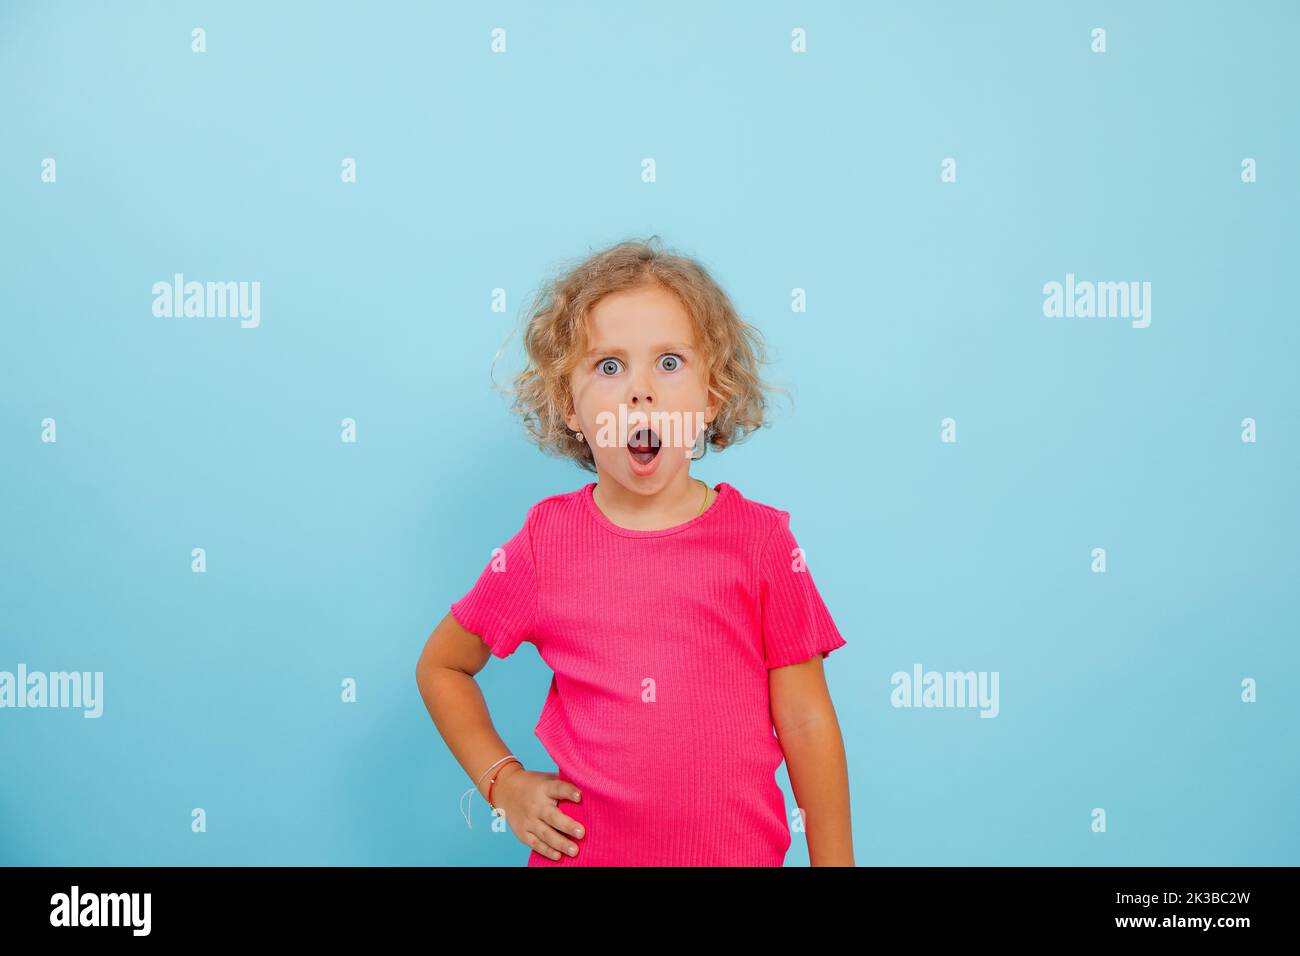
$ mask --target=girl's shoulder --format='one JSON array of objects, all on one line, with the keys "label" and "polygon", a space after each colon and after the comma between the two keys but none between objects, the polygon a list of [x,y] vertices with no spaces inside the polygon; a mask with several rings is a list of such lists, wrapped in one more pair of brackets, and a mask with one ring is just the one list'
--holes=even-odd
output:
[{"label": "girl's shoulder", "polygon": [[738,509],[757,521],[759,525],[772,526],[789,519],[789,512],[769,504],[745,496],[733,485],[728,485]]},{"label": "girl's shoulder", "polygon": [[527,527],[536,528],[542,525],[552,525],[577,518],[587,506],[583,500],[593,482],[574,490],[557,493],[543,497],[527,508],[524,523]]},{"label": "girl's shoulder", "polygon": [[716,531],[728,538],[742,542],[751,553],[776,536],[777,530],[782,527],[789,528],[790,515],[788,511],[746,495],[737,487],[727,482],[720,482],[717,486],[721,494],[712,507],[721,509],[719,520],[713,523]]},{"label": "girl's shoulder", "polygon": [[560,507],[575,503],[581,503],[581,497],[587,493],[587,490],[594,482],[571,491],[556,493],[540,499],[530,507],[529,511],[544,509],[550,507]]}]

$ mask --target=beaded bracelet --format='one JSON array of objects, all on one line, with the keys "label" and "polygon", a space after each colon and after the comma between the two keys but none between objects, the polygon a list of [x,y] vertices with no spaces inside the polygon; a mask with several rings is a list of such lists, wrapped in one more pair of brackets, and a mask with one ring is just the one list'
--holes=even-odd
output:
[{"label": "beaded bracelet", "polygon": [[[492,770],[505,763],[512,760],[519,762],[515,755],[510,754],[494,762],[479,778],[475,785],[463,793],[459,801],[462,814],[466,818],[468,828],[472,830],[472,821],[469,813],[466,809],[466,797],[471,797],[483,780]],[[490,785],[489,790],[489,804],[491,805],[490,799],[491,789]]]},{"label": "beaded bracelet", "polygon": [[512,763],[518,763],[523,768],[522,762],[514,757],[502,764],[502,765],[491,778],[487,797],[487,801],[494,811],[498,808],[492,803],[492,794],[495,783],[502,769]]}]

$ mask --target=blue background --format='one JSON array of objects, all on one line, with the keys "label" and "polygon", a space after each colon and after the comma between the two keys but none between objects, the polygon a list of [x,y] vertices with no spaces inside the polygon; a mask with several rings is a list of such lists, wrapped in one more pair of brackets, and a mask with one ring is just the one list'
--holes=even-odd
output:
[{"label": "blue background", "polygon": [[[415,688],[414,664],[429,633],[539,498],[580,487],[593,477],[532,447],[496,390],[519,364],[517,337],[491,368],[529,294],[566,261],[626,237],[654,235],[702,260],[772,347],[772,380],[793,390],[760,434],[695,466],[699,476],[785,510],[848,645],[825,662],[848,748],[858,864],[1294,864],[1298,862],[1297,318],[1295,288],[1300,17],[1292,3],[952,4],[202,4],[4,4],[0,9],[0,288],[0,669],[104,671],[105,715],[88,721],[76,710],[0,710],[0,864],[523,864],[529,851],[509,833],[492,833],[479,796],[469,831],[456,803],[470,782],[439,737]],[[532,732],[551,676],[532,648],[479,674],[497,729],[528,767],[554,769]],[[151,285],[178,272],[195,281],[261,281],[261,324],[153,317]],[[1000,713],[890,707],[890,675],[913,667],[1000,673]],[[1078,278],[1152,282],[1152,321],[1044,318],[1042,285]],[[191,548],[207,549],[207,574],[190,573]],[[808,53],[791,53],[791,28],[808,30]],[[342,418],[358,420],[357,444],[339,441]],[[358,680],[358,703],[339,702],[343,678]],[[490,53],[492,28],[507,29],[507,54]],[[1258,160],[1258,183],[1241,182],[1242,158]],[[207,29],[207,53],[191,53],[192,27]],[[1107,548],[1107,573],[1091,573],[1092,548]],[[57,444],[39,440],[44,417],[58,420]],[[939,181],[943,158],[958,160],[958,182]],[[1240,441],[1242,418],[1258,421],[1258,443]],[[342,158],[356,158],[358,182],[340,182]],[[656,158],[658,182],[641,182],[641,158]],[[191,808],[207,810],[207,833],[191,833]],[[1091,832],[1091,808],[1106,808],[1108,832]],[[1258,680],[1258,703],[1240,701],[1244,677]],[[808,312],[791,312],[791,289],[807,289]],[[57,159],[57,183],[40,182],[43,158]],[[945,417],[957,419],[958,442],[939,441]],[[1089,49],[1096,26],[1107,29],[1107,53]],[[491,311],[492,289],[507,290],[507,312]],[[799,833],[786,864],[808,863]]]}]

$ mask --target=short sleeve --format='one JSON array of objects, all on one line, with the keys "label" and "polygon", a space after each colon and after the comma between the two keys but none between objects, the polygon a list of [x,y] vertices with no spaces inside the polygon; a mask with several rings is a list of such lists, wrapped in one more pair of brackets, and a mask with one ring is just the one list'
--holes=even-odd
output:
[{"label": "short sleeve", "polygon": [[466,594],[450,606],[450,612],[465,630],[480,637],[496,657],[504,658],[513,653],[521,642],[532,638],[537,602],[537,586],[531,535],[532,511],[523,527],[503,545],[493,549],[490,559],[473,586]]},{"label": "short sleeve", "polygon": [[789,527],[789,513],[781,510],[778,522],[769,535],[760,555],[759,590],[760,594],[762,641],[765,665],[769,669],[803,662],[820,653],[823,658],[846,643],[839,631],[816,587],[803,553]]}]

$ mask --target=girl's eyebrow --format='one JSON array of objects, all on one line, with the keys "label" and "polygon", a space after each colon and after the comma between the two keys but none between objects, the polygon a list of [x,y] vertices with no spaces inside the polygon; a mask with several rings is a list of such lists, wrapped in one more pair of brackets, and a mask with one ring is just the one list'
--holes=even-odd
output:
[{"label": "girl's eyebrow", "polygon": [[[693,347],[684,343],[665,343],[651,347],[653,351],[657,352],[672,351],[693,351]],[[597,355],[618,355],[625,356],[628,354],[626,350],[619,348],[608,348],[598,347],[587,353],[587,357],[593,357]]]}]

